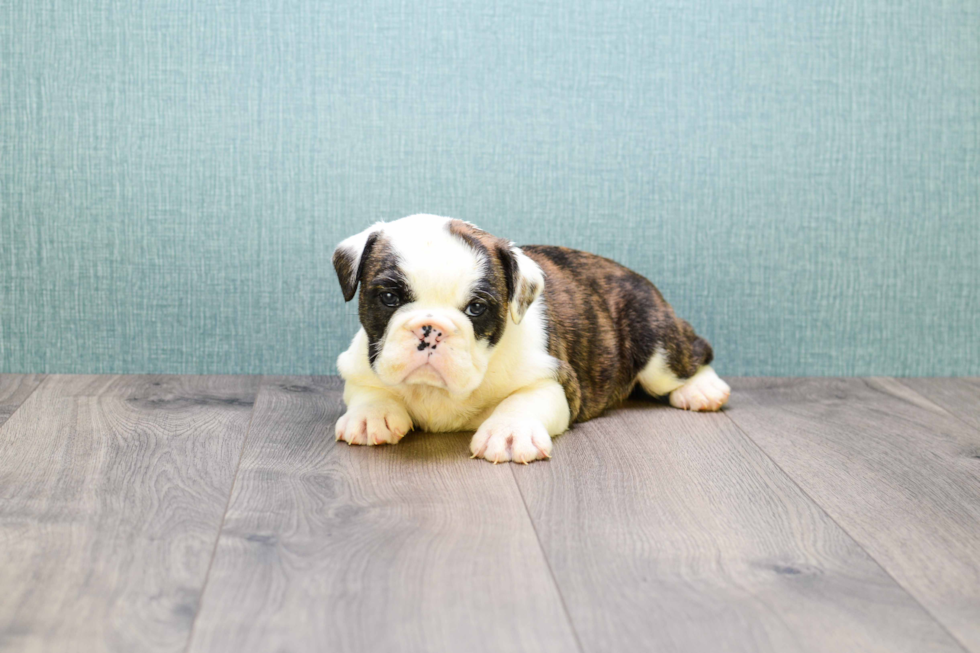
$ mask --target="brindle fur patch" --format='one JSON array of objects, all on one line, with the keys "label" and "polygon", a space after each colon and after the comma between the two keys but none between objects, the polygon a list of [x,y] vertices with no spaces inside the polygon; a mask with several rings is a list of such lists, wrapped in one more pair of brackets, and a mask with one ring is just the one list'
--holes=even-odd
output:
[{"label": "brindle fur patch", "polygon": [[[562,385],[570,411],[570,420],[575,421],[581,413],[581,393],[577,375],[571,365],[564,360],[558,359],[558,366],[556,370],[556,380]],[[550,336],[549,338],[549,350],[550,348]]]},{"label": "brindle fur patch", "polygon": [[551,246],[525,246],[521,249],[542,268],[546,281],[544,291],[545,305],[548,316],[548,353],[571,366],[571,372],[559,369],[558,378],[565,389],[574,421],[587,421],[627,398],[636,383],[637,376],[659,347],[666,351],[668,368],[680,379],[692,377],[700,366],[710,363],[713,355],[710,345],[697,335],[687,322],[677,317],[654,285],[642,276],[609,259],[581,251]]},{"label": "brindle fur patch", "polygon": [[365,261],[372,249],[378,237],[378,233],[372,233],[368,237],[361,253],[339,248],[333,254],[332,261],[341,287],[345,302],[349,302],[355,295],[362,274]]}]

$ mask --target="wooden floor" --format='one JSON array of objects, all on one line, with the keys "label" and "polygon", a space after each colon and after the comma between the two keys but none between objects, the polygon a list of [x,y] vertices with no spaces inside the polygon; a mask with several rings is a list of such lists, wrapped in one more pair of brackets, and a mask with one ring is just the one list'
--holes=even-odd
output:
[{"label": "wooden floor", "polygon": [[332,425],[342,411],[341,386],[335,378],[0,375],[0,651],[344,652],[655,651],[970,651],[980,653],[980,379],[734,379],[731,405],[721,414],[691,414],[651,400],[636,400],[559,438],[551,462],[497,466],[468,458],[468,435],[412,435],[396,446],[369,448],[335,444]]}]

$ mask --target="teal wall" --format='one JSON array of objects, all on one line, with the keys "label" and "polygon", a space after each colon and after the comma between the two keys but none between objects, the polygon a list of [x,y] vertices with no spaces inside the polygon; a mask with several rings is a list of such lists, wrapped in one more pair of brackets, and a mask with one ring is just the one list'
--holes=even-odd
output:
[{"label": "teal wall", "polygon": [[979,375],[980,357],[980,4],[973,0],[730,0],[544,0],[383,2],[114,0],[12,0],[0,4],[0,180],[0,372],[328,373],[356,327],[355,306],[344,306],[329,260],[335,242],[374,221],[422,211],[461,217],[521,243],[553,243],[588,249],[624,262],[653,279],[682,315],[714,344],[720,371],[727,374]]}]

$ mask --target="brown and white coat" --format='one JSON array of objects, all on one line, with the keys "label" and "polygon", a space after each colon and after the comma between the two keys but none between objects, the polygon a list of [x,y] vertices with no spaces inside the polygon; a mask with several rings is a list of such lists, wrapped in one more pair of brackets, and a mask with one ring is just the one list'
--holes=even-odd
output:
[{"label": "brown and white coat", "polygon": [[376,224],[339,244],[332,259],[346,300],[351,300],[361,286],[358,307],[361,326],[349,349],[338,358],[338,368],[346,383],[344,397],[349,410],[336,424],[337,439],[353,444],[394,444],[413,428],[426,431],[474,430],[471,452],[492,461],[527,462],[552,455],[552,437],[565,431],[572,422],[589,420],[623,400],[638,382],[649,395],[669,395],[673,406],[695,410],[717,410],[728,400],[729,388],[711,369],[712,349],[670,306],[651,282],[613,261],[586,252],[551,246],[517,247],[466,222],[430,215],[415,215],[389,223]]}]

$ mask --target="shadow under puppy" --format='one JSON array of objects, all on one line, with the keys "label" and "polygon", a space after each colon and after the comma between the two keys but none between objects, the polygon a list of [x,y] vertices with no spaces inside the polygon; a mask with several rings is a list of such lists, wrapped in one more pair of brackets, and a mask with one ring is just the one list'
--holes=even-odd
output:
[{"label": "shadow under puppy", "polygon": [[431,215],[414,215],[389,223],[378,223],[338,244],[332,259],[346,300],[352,300],[360,283],[359,314],[361,325],[348,350],[338,357],[338,368],[345,381],[344,400],[349,409],[336,423],[336,438],[352,444],[395,444],[412,428],[428,431],[476,430],[469,447],[474,456],[497,462],[527,462],[552,456],[552,436],[564,433],[572,422],[589,420],[626,398],[637,383],[651,396],[669,395],[672,406],[693,410],[719,410],[729,398],[729,386],[711,369],[712,349],[685,321],[677,317],[652,282],[609,259],[568,248],[547,246],[518,247],[462,221]]}]

